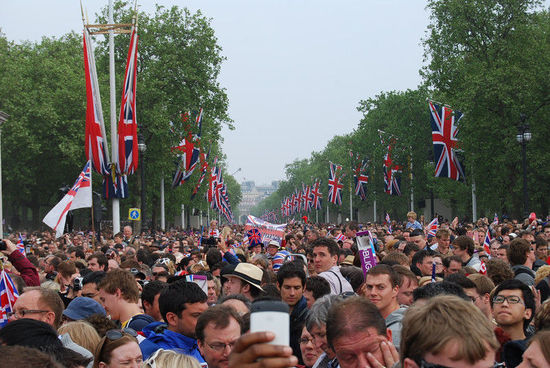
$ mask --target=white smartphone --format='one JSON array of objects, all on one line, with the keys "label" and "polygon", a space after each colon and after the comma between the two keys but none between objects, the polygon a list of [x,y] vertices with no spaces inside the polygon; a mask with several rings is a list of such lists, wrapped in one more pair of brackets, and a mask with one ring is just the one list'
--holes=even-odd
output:
[{"label": "white smartphone", "polygon": [[286,303],[279,301],[274,301],[265,300],[252,303],[250,321],[250,332],[270,331],[275,334],[275,339],[269,344],[289,346],[289,307]]}]

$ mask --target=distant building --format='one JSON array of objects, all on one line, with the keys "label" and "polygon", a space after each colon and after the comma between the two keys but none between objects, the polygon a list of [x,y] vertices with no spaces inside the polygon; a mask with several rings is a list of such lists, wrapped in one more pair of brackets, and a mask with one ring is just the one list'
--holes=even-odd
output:
[{"label": "distant building", "polygon": [[241,188],[242,198],[239,204],[239,208],[241,216],[249,216],[251,209],[278,189],[280,181],[272,181],[270,185],[262,185],[256,186],[255,181],[245,181],[241,183]]}]

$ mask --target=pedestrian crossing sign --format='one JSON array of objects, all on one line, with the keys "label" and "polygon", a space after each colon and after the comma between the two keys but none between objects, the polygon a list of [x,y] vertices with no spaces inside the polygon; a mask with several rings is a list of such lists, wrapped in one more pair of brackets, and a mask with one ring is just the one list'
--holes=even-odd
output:
[{"label": "pedestrian crossing sign", "polygon": [[141,210],[138,208],[130,208],[129,211],[129,215],[128,219],[134,221],[140,221],[141,219]]}]

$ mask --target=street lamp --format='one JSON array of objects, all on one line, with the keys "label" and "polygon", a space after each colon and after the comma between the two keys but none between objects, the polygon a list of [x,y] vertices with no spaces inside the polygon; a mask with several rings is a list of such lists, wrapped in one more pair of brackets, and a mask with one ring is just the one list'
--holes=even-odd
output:
[{"label": "street lamp", "polygon": [[[3,217],[2,198],[2,187],[1,166],[1,154],[0,156],[0,237],[3,238]],[[6,120],[8,119],[9,115],[2,111],[0,111],[0,155],[1,153],[1,127]]]},{"label": "street lamp", "polygon": [[146,205],[145,200],[145,168],[144,155],[147,148],[143,135],[140,133],[138,136],[138,150],[141,155],[140,159],[141,163],[141,216],[142,231],[145,227],[145,209]]},{"label": "street lamp", "polygon": [[532,136],[531,132],[529,130],[529,126],[530,125],[526,124],[527,116],[524,114],[520,114],[521,125],[518,128],[518,133],[516,136],[517,141],[521,144],[522,148],[522,155],[523,177],[523,194],[524,216],[525,218],[528,217],[529,211],[529,202],[527,186],[527,169],[526,150],[526,146],[527,142],[531,140]]}]

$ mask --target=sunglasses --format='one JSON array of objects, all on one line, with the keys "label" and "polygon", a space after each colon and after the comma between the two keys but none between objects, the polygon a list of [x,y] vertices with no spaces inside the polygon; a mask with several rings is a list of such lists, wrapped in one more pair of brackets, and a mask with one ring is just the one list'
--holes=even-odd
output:
[{"label": "sunglasses", "polygon": [[161,276],[168,276],[168,273],[166,272],[153,272],[152,275],[156,277]]},{"label": "sunglasses", "polygon": [[137,335],[136,331],[130,328],[124,328],[122,329],[115,329],[109,330],[107,331],[105,336],[110,340],[114,341],[119,339],[126,335],[129,335],[133,337],[137,337]]}]

